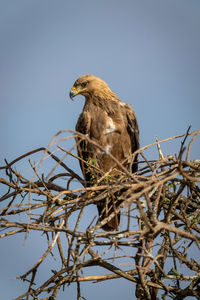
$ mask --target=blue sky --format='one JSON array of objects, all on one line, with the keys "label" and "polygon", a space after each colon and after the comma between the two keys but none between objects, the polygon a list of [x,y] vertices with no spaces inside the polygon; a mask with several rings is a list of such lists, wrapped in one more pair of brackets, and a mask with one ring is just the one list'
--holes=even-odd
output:
[{"label": "blue sky", "polygon": [[[166,1],[156,0],[111,0],[107,1],[49,0],[0,0],[0,36],[1,40],[0,63],[0,138],[1,142],[0,165],[5,157],[9,161],[26,152],[38,147],[47,146],[54,134],[63,129],[74,129],[76,121],[82,109],[84,99],[80,96],[73,102],[68,98],[69,91],[76,79],[83,74],[93,74],[104,79],[120,99],[132,105],[137,114],[140,128],[141,146],[155,142],[155,135],[162,139],[186,132],[189,125],[195,130],[200,128],[199,116],[200,104],[200,0],[183,1],[171,0]],[[22,259],[30,261],[30,255],[26,257],[26,247],[32,248],[31,239],[25,248],[22,237],[0,241],[2,266],[0,273],[1,293],[7,300],[23,292],[23,283],[9,280],[25,269]],[[120,292],[123,288],[124,299],[132,299],[132,285],[122,280],[106,284],[106,289],[100,288],[101,284],[86,289],[85,298],[94,299],[94,293],[98,289],[100,294],[95,299],[102,299],[104,291],[114,288],[116,299],[121,299]],[[180,146],[180,140],[162,146],[165,155],[177,153]],[[199,138],[197,138],[191,151],[191,159],[199,158]],[[148,158],[156,157],[157,153],[150,151]],[[35,242],[34,246],[40,253],[39,245]],[[76,300],[73,288],[71,288],[71,294]],[[73,167],[78,170],[77,164]]]}]

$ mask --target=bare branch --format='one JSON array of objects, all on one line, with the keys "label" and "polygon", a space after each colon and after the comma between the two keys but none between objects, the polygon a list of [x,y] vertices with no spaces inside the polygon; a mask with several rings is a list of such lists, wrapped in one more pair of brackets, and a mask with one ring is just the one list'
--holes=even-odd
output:
[{"label": "bare branch", "polygon": [[[138,150],[136,154],[140,154],[139,171],[134,174],[127,170],[124,163],[119,162],[110,154],[110,158],[115,161],[117,167],[120,171],[118,176],[112,177],[110,172],[105,173],[96,166],[92,166],[72,152],[75,146],[66,149],[66,143],[76,136],[86,139],[101,149],[97,142],[91,141],[89,137],[75,132],[64,130],[55,135],[47,148],[42,147],[27,153],[6,164],[0,168],[3,175],[0,182],[5,192],[1,196],[0,200],[3,207],[0,211],[0,238],[9,237],[23,232],[30,235],[32,231],[43,232],[40,242],[46,245],[46,250],[30,269],[17,278],[29,283],[25,293],[15,299],[41,299],[45,294],[46,299],[56,299],[58,292],[65,288],[70,284],[77,284],[77,299],[83,299],[80,282],[92,281],[96,283],[119,278],[132,282],[137,299],[158,299],[169,295],[176,299],[183,299],[188,296],[198,297],[200,290],[200,265],[196,255],[200,248],[200,186],[200,160],[189,161],[189,156],[193,141],[199,137],[200,130],[190,133],[189,128],[186,134],[181,135],[155,142]],[[75,171],[68,167],[68,159],[74,160],[77,165],[80,159],[98,175],[98,180],[89,187],[85,187],[85,182]],[[90,206],[108,198],[118,200],[120,205],[115,205],[114,211],[104,219],[98,220],[98,216],[89,214]],[[59,257],[57,270],[51,270],[53,274],[47,278],[44,283],[38,283],[36,274],[41,271],[41,265],[50,255]],[[160,145],[165,142],[174,142],[182,137],[179,154],[164,156]],[[101,227],[117,215],[121,211],[122,221],[118,230],[108,232],[102,231]],[[158,147],[159,160],[149,161],[145,152],[153,146]],[[23,174],[17,169],[20,161],[27,163],[28,170]],[[105,270],[103,275],[98,274],[98,266]],[[183,153],[186,148],[186,160],[183,159]],[[46,167],[47,173],[43,174]]]}]

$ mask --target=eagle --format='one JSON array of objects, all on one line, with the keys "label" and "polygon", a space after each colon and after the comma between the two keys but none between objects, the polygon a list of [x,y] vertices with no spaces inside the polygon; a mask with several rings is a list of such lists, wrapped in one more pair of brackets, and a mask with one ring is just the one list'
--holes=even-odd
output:
[{"label": "eagle", "polygon": [[[85,102],[83,110],[78,119],[76,126],[76,131],[81,134],[76,137],[77,151],[80,158],[80,165],[84,178],[86,187],[93,185],[97,182],[99,176],[106,173],[114,177],[119,176],[120,170],[119,164],[116,164],[116,160],[121,163],[126,162],[126,168],[133,173],[137,171],[137,156],[136,154],[133,162],[130,158],[135,151],[139,149],[139,132],[137,119],[134,111],[131,106],[120,100],[117,96],[108,86],[103,80],[93,75],[84,75],[77,79],[70,91],[70,98],[73,99],[76,95],[81,95],[85,97]],[[107,217],[114,212],[116,208],[120,204],[116,196],[115,198],[98,201],[97,206],[100,221]],[[112,219],[102,226],[102,230],[110,231],[117,230],[120,222],[120,213],[116,213]],[[82,135],[86,137],[84,139]]]}]

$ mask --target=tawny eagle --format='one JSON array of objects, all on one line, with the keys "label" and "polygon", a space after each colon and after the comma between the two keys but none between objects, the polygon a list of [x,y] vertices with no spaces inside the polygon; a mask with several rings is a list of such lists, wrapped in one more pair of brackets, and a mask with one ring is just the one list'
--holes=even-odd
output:
[{"label": "tawny eagle", "polygon": [[[70,98],[72,99],[77,95],[83,95],[85,98],[85,104],[82,112],[80,115],[76,125],[76,131],[88,137],[88,139],[84,139],[80,137],[76,138],[78,154],[81,159],[80,164],[84,177],[86,186],[90,186],[94,184],[96,179],[96,172],[87,166],[93,164],[104,173],[109,172],[110,175],[115,176],[119,172],[119,168],[114,160],[110,158],[110,154],[116,158],[121,163],[127,160],[139,147],[139,134],[138,125],[135,113],[131,106],[121,101],[113,91],[108,86],[104,81],[97,77],[92,75],[84,75],[76,80],[70,92]],[[114,199],[115,203],[110,199],[107,203],[107,200],[97,202],[97,206],[99,214],[101,220],[113,213],[117,199]],[[114,230],[118,228],[120,217],[120,212],[102,227],[105,230]],[[132,173],[137,171],[137,155],[133,163],[128,166]]]}]

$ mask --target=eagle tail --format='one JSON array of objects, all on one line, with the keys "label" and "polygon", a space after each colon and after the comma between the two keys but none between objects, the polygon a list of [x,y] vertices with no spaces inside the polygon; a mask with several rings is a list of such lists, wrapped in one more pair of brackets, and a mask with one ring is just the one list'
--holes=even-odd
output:
[{"label": "eagle tail", "polygon": [[[108,217],[115,211],[117,207],[116,203],[113,203],[113,201],[109,199],[106,199],[106,200],[98,202],[97,206],[99,215],[99,220],[100,222],[104,219]],[[117,230],[120,222],[120,211],[119,213],[115,213],[114,217],[101,227],[103,230],[108,231],[112,231]]]}]

